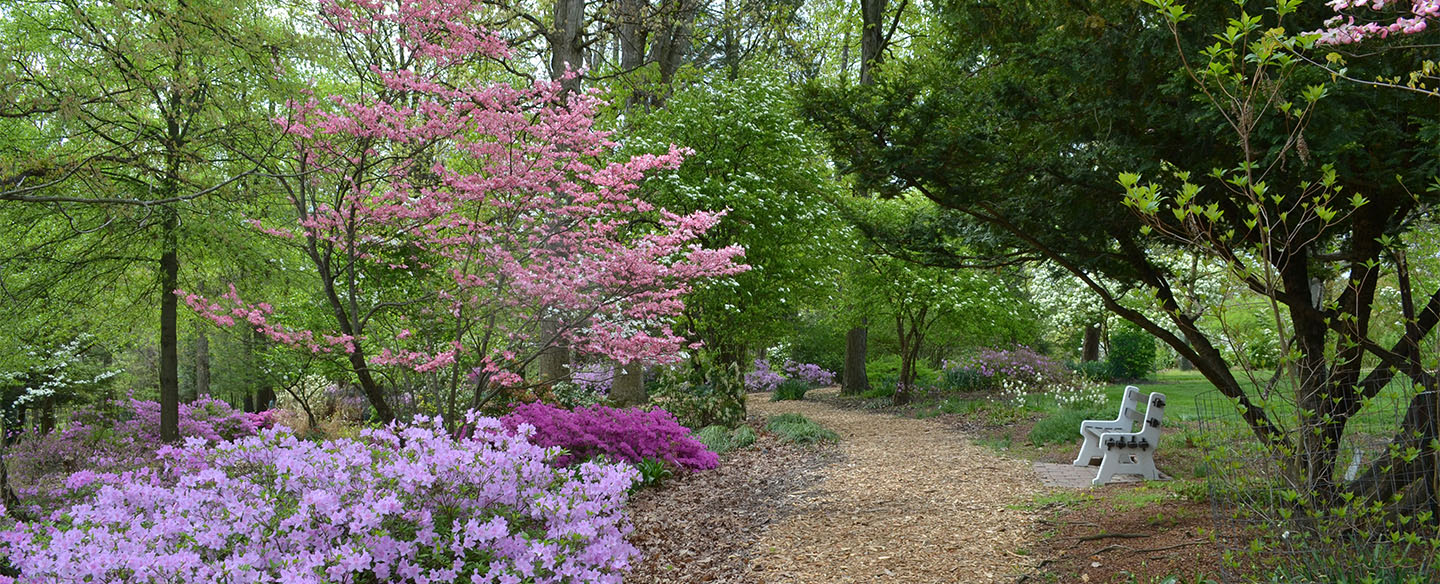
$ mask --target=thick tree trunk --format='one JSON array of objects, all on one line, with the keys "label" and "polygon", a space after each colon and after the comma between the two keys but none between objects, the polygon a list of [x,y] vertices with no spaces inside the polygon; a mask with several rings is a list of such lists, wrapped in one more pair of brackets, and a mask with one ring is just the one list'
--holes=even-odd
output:
[{"label": "thick tree trunk", "polygon": [[885,43],[883,21],[887,0],[860,0],[862,16],[860,78],[860,85],[869,85],[873,83],[874,68],[882,62]]},{"label": "thick tree trunk", "polygon": [[192,398],[210,395],[210,345],[204,324],[197,319],[197,333],[195,349],[195,374],[194,391]]},{"label": "thick tree trunk", "polygon": [[568,380],[571,375],[570,367],[571,355],[569,345],[559,336],[560,322],[553,320],[546,320],[541,326],[541,338],[546,340],[550,344],[542,350],[537,360],[540,380],[550,382]]},{"label": "thick tree trunk", "polygon": [[160,297],[159,370],[160,434],[164,442],[175,442],[179,440],[178,423],[179,390],[178,385],[178,325],[177,320],[178,298],[174,292],[178,287],[179,260],[178,255],[178,214],[175,209],[167,206],[161,210],[162,219],[161,228],[162,253],[160,260]]},{"label": "thick tree trunk", "polygon": [[55,399],[53,395],[41,401],[40,424],[40,435],[47,435],[52,432],[55,426]]},{"label": "thick tree trunk", "polygon": [[[553,28],[547,35],[551,48],[551,56],[550,67],[552,80],[561,80],[568,70],[581,68],[583,61],[581,32],[584,18],[584,0],[555,0],[553,16]],[[576,76],[561,83],[568,92],[578,92],[581,86],[580,78]]]},{"label": "thick tree trunk", "polygon": [[1084,335],[1082,345],[1082,353],[1081,358],[1082,362],[1098,361],[1100,357],[1100,346],[1101,330],[1099,324],[1091,324],[1084,329]]},{"label": "thick tree trunk", "polygon": [[868,390],[869,386],[866,372],[867,346],[868,329],[862,324],[862,326],[851,328],[846,334],[846,350],[844,368],[842,375],[842,393],[848,395],[858,395]]},{"label": "thick tree trunk", "polygon": [[644,367],[638,363],[631,363],[623,365],[617,363],[615,369],[615,375],[610,393],[610,400],[618,407],[630,407],[639,405],[649,402],[644,386]]}]

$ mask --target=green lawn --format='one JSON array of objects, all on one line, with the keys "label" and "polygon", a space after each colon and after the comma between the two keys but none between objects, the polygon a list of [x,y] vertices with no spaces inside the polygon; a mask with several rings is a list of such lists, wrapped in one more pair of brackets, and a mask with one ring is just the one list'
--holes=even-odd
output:
[{"label": "green lawn", "polygon": [[[1200,372],[1168,369],[1155,373],[1150,379],[1135,385],[1144,393],[1159,391],[1167,396],[1166,418],[1179,421],[1232,421],[1239,424],[1240,418],[1234,407]],[[1351,429],[1379,432],[1394,428],[1396,421],[1408,404],[1412,391],[1406,382],[1397,381],[1384,389],[1351,423]],[[1293,427],[1296,416],[1290,385],[1282,380],[1272,391],[1268,403],[1260,397],[1260,387],[1269,377],[1269,372],[1260,373],[1253,382],[1239,369],[1232,372],[1246,387],[1253,402],[1273,412],[1282,427]],[[1109,397],[1107,408],[1111,411],[1116,409],[1126,383],[1110,385],[1106,390]]]}]

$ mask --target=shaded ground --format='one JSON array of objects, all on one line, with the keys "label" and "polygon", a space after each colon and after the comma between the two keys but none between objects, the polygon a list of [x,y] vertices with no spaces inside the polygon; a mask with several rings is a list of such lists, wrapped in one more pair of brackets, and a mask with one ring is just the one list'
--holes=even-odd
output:
[{"label": "shaded ground", "polygon": [[1207,537],[1211,518],[1209,505],[1177,495],[1189,487],[1184,481],[1078,489],[1041,487],[1027,459],[1069,461],[1071,445],[1031,446],[1022,442],[1034,420],[989,419],[987,412],[916,419],[903,411],[867,409],[829,389],[813,391],[801,402],[769,402],[766,394],[750,395],[751,424],[759,430],[766,416],[798,412],[841,434],[840,444],[808,448],[784,444],[763,433],[756,447],[725,456],[720,469],[672,479],[664,488],[639,493],[631,506],[637,529],[632,539],[647,556],[626,582],[825,583],[837,582],[953,583],[960,582],[1160,582],[1172,575],[1187,583],[1213,571],[1218,557]]},{"label": "shaded ground", "polygon": [[997,455],[994,451],[975,445],[939,422],[840,408],[825,401],[836,389],[813,391],[805,401],[769,402],[759,395],[750,408],[758,416],[797,412],[841,434],[842,461],[822,469],[822,478],[807,496],[791,500],[795,510],[767,528],[749,550],[757,581],[780,583],[843,582],[1009,582],[1034,565],[1035,513],[1022,506],[1040,489],[1029,464]]},{"label": "shaded ground", "polygon": [[[794,501],[807,497],[809,489],[821,479],[821,470],[842,458],[836,445],[804,447],[784,443],[762,432],[754,446],[724,455],[719,469],[674,477],[661,488],[639,492],[628,505],[636,528],[630,539],[644,554],[641,563],[625,578],[628,583],[680,583],[703,582],[745,583],[760,582],[752,572],[751,546],[757,534],[796,508]],[[760,431],[761,421],[752,417],[752,425]]]}]

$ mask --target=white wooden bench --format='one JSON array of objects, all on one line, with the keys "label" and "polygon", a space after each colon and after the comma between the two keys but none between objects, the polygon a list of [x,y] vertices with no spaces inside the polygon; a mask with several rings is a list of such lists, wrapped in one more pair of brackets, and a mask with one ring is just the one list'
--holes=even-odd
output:
[{"label": "white wooden bench", "polygon": [[1094,460],[1104,457],[1105,449],[1100,439],[1101,434],[1109,432],[1133,432],[1134,423],[1141,420],[1140,408],[1141,392],[1136,386],[1127,386],[1124,391],[1118,415],[1115,420],[1087,420],[1082,422],[1080,431],[1084,440],[1079,454],[1072,464],[1076,466],[1091,466]]},{"label": "white wooden bench", "polygon": [[1096,486],[1106,484],[1117,474],[1137,474],[1151,480],[1159,479],[1159,474],[1154,463],[1154,455],[1158,448],[1164,409],[1166,405],[1166,395],[1154,391],[1148,397],[1146,411],[1140,431],[1136,432],[1105,432],[1099,435],[1099,442],[1104,451],[1097,475],[1092,484]]}]

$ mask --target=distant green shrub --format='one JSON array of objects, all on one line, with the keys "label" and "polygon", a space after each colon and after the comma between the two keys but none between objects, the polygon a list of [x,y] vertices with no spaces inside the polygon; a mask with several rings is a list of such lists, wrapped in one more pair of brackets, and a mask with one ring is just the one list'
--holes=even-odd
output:
[{"label": "distant green shrub", "polygon": [[893,396],[896,388],[896,379],[892,378],[882,385],[872,385],[871,389],[867,390],[862,393],[862,398],[869,399],[889,398]]},{"label": "distant green shrub", "polygon": [[839,435],[799,414],[790,413],[775,416],[770,418],[766,426],[767,430],[778,434],[782,440],[799,444],[814,444],[822,442],[833,442],[839,440]]},{"label": "distant green shrub", "polygon": [[1130,380],[1143,378],[1153,372],[1157,354],[1154,336],[1126,323],[1113,331],[1110,336],[1110,352],[1108,360],[1111,375],[1120,380]]},{"label": "distant green shrub", "polygon": [[[889,354],[867,362],[866,367],[867,377],[872,388],[888,385],[892,390],[899,378],[901,359],[898,355]],[[916,362],[916,385],[920,387],[933,387],[939,382],[939,373],[922,363]]]},{"label": "distant green shrub", "polygon": [[805,393],[809,390],[811,386],[802,380],[796,379],[787,379],[778,386],[772,394],[771,401],[803,400]]},{"label": "distant green shrub", "polygon": [[1110,363],[1106,361],[1085,361],[1087,362],[1072,363],[1068,365],[1075,373],[1089,380],[1109,383],[1115,380]]}]

